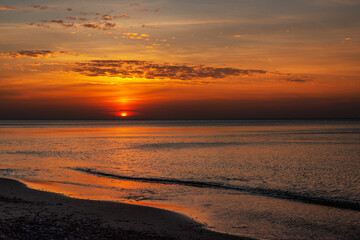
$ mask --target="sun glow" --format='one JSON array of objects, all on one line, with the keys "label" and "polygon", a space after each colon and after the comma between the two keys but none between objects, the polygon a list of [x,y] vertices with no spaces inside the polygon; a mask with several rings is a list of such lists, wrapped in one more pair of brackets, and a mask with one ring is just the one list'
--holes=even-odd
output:
[{"label": "sun glow", "polygon": [[129,116],[129,113],[127,112],[116,112],[115,115],[122,118],[125,118]]}]

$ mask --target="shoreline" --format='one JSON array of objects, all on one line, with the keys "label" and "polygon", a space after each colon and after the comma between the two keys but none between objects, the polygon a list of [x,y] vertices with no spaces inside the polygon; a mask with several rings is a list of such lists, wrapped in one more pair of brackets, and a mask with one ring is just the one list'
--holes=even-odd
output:
[{"label": "shoreline", "polygon": [[19,181],[7,178],[0,178],[0,239],[47,239],[51,238],[56,239],[207,239],[250,240],[251,238],[236,236],[215,232],[204,228],[204,225],[198,223],[186,216],[175,212],[163,209],[117,202],[78,199],[67,197],[61,194],[46,192],[29,188],[23,183]]}]

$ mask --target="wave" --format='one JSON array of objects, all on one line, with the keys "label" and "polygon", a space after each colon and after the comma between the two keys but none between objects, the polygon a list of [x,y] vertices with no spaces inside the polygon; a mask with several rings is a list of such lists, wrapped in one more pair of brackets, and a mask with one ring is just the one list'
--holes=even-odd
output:
[{"label": "wave", "polygon": [[236,145],[243,145],[243,143],[237,142],[176,142],[172,143],[168,142],[170,143],[152,143],[139,145],[134,147],[135,148],[151,149],[152,148],[174,148],[178,149],[183,148],[190,148],[209,147],[218,147]]},{"label": "wave", "polygon": [[226,190],[239,191],[254,195],[258,195],[275,198],[319,205],[351,210],[360,211],[360,203],[346,200],[336,199],[332,199],[321,197],[305,195],[306,194],[297,193],[284,190],[263,188],[258,187],[242,186],[241,187],[237,186],[225,185],[221,183],[211,182],[203,182],[199,181],[185,180],[162,178],[138,177],[125,176],[117,175],[109,173],[102,172],[87,168],[67,168],[69,169],[81,172],[98,176],[131,181],[176,185],[202,188],[206,188]]},{"label": "wave", "polygon": [[9,174],[16,171],[15,169],[11,168],[3,168],[5,169],[0,169],[0,174]]},{"label": "wave", "polygon": [[59,151],[0,151],[0,155],[4,154],[13,155],[33,155],[39,157],[45,157],[60,156],[64,156],[70,154],[71,154],[71,152]]},{"label": "wave", "polygon": [[49,152],[43,151],[6,151],[4,152],[0,152],[0,154],[4,154],[15,155],[19,154],[20,155],[36,155],[40,156],[45,154]]},{"label": "wave", "polygon": [[[310,145],[331,145],[329,144],[337,145],[341,144],[342,145],[347,145],[359,144],[359,142],[332,142],[326,141],[328,142],[301,141],[296,142],[296,141],[271,142],[252,142],[246,141],[248,142],[185,142],[151,143],[133,146],[132,149],[174,149],[197,148],[208,148],[232,146],[258,145],[282,145],[287,144]],[[121,149],[126,149],[125,147]]]}]

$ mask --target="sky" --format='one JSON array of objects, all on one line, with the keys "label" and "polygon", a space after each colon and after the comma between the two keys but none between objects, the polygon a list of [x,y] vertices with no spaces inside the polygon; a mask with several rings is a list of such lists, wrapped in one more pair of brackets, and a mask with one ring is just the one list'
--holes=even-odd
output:
[{"label": "sky", "polygon": [[126,1],[122,0],[85,0],[71,1],[39,0],[35,1],[15,0],[0,0],[0,119],[238,119],[261,118],[360,118],[360,0],[153,0]]}]

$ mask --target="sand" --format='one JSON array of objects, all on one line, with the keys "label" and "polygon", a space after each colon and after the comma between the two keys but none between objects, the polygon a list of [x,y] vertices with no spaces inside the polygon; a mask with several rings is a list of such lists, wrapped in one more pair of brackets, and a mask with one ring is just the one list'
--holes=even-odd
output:
[{"label": "sand", "polygon": [[18,181],[10,179],[0,178],[0,239],[114,239],[220,239],[250,239],[210,231],[204,228],[204,226],[183,215],[166,210],[142,206],[104,201],[96,201],[70,198],[62,195],[30,189],[24,184]]}]

